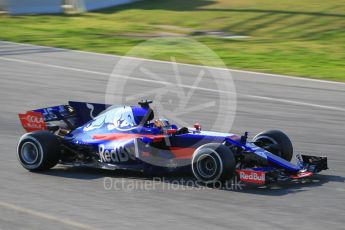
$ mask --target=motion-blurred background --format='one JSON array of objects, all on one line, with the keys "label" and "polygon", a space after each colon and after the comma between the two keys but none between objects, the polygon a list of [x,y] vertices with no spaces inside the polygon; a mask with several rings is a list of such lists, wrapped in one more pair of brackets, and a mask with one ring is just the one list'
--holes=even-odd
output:
[{"label": "motion-blurred background", "polygon": [[205,44],[217,53],[229,67],[234,68],[341,81],[345,81],[345,67],[344,63],[345,53],[345,0],[324,1],[320,0],[305,0],[301,1],[281,0],[164,0],[145,0],[141,1],[123,0],[0,0],[0,7],[2,11],[0,18],[0,39],[12,41],[114,54],[124,55],[134,46],[148,39],[155,38],[163,38],[170,39],[169,45],[165,44],[158,44],[154,47],[148,47],[146,52],[140,55],[145,57],[145,53],[160,51],[154,55],[156,59],[168,60],[171,55],[176,56],[179,62],[194,62],[186,57],[178,56],[180,38],[189,37]]}]

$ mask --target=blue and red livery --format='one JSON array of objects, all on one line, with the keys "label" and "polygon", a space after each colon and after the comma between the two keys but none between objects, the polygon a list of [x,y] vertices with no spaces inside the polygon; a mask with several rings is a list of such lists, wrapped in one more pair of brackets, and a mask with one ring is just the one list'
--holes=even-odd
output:
[{"label": "blue and red livery", "polygon": [[262,184],[305,178],[321,171],[327,169],[327,158],[303,155],[297,155],[297,164],[291,164],[293,149],[290,139],[283,132],[276,130],[271,130],[263,132],[254,137],[253,141],[248,141],[247,133],[241,136],[235,134],[203,131],[198,123],[192,128],[178,127],[165,119],[155,119],[153,110],[149,107],[152,101],[141,101],[138,106],[111,106],[94,103],[75,102],[71,101],[67,105],[63,105],[29,111],[24,114],[19,114],[22,125],[27,132],[20,139],[17,150],[19,160],[23,167],[31,171],[37,171],[48,170],[57,164],[77,166],[83,166],[107,169],[121,169],[152,173],[187,171],[192,173],[199,181],[207,184],[219,181],[223,182],[235,177],[244,182]]}]

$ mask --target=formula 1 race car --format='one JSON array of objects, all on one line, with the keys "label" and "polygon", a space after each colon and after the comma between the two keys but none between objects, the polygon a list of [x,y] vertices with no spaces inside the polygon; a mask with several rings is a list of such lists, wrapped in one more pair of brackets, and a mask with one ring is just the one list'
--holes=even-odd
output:
[{"label": "formula 1 race car", "polygon": [[265,184],[277,182],[295,180],[311,176],[327,168],[327,157],[297,155],[297,164],[289,163],[293,155],[293,149],[290,139],[283,132],[276,130],[265,131],[256,135],[252,141],[248,141],[248,132],[241,136],[233,134],[203,131],[198,123],[193,128],[181,127],[179,128],[165,119],[154,119],[154,113],[150,106],[151,101],[140,101],[138,106],[110,106],[103,104],[76,102],[71,101],[66,105],[57,106],[29,111],[24,114],[18,114],[22,124],[27,133],[20,138],[17,150],[19,161],[24,168],[31,171],[40,171],[47,170],[58,164],[74,166],[83,166],[114,170],[121,169],[160,174],[166,172],[189,171],[201,182],[206,184],[213,183],[217,181],[224,182],[236,176],[243,182],[259,184]]}]

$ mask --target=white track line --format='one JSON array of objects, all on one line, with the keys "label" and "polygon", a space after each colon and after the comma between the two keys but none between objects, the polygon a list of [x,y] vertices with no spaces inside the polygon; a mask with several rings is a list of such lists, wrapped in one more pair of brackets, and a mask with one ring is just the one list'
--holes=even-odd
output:
[{"label": "white track line", "polygon": [[[0,57],[0,59],[8,61],[23,63],[27,64],[43,66],[47,67],[60,69],[73,71],[86,73],[91,74],[106,76],[110,76],[112,74],[103,72],[95,71],[88,70],[76,68],[63,66],[50,64],[43,63],[25,60],[19,59],[8,58]],[[135,80],[148,82],[153,83],[155,83],[170,84],[166,82],[161,82],[154,80],[146,79],[131,77],[130,78]],[[120,75],[116,75],[116,77],[117,77],[126,79],[130,77]]]},{"label": "white track line", "polygon": [[10,209],[19,212],[23,213],[40,218],[53,221],[56,222],[75,228],[89,230],[95,230],[96,228],[68,219],[55,216],[40,212],[25,208],[12,204],[5,202],[0,201],[0,207]]},{"label": "white track line", "polygon": [[110,75],[109,73],[105,73],[96,71],[86,70],[77,68],[62,66],[50,64],[43,63],[31,61],[19,59],[10,58],[0,57],[0,59],[7,61],[23,63],[27,64],[43,66],[52,68],[56,68],[65,70],[69,70],[74,71],[87,73],[92,74],[107,76],[111,76]]},{"label": "white track line", "polygon": [[290,100],[284,99],[275,98],[262,96],[248,95],[243,95],[251,98],[255,98],[255,99],[271,101],[280,102],[284,103],[297,105],[304,106],[312,107],[317,108],[331,110],[345,112],[345,108],[330,106],[321,105],[312,103],[302,102]]},{"label": "white track line", "polygon": [[[260,72],[241,70],[236,69],[224,68],[207,66],[195,65],[195,64],[177,63],[180,65],[195,67],[200,68],[206,68],[218,70],[234,72],[251,74],[254,75],[258,75],[261,77],[268,77],[283,78],[291,80],[295,80],[315,82],[331,84],[345,85],[345,83],[343,82],[330,81],[317,79],[306,78],[294,76],[274,74],[272,74]],[[20,43],[5,41],[0,41],[1,43],[5,43],[20,46],[28,46],[53,49],[58,50],[69,52],[73,52],[87,54],[103,56],[115,58],[123,58],[136,60],[154,62],[158,63],[171,64],[171,62],[167,61],[148,59],[136,57],[123,56],[117,55],[97,53],[93,52],[77,50],[73,50],[64,48],[59,48],[37,45],[30,44],[24,43]]]},{"label": "white track line", "polygon": [[[249,95],[245,94],[237,93],[238,96],[242,96],[244,97],[262,100],[278,102],[302,106],[306,106],[315,108],[332,110],[337,111],[345,112],[345,108],[329,106],[311,103],[296,101],[292,100],[282,99],[272,97],[268,97],[253,95]],[[112,74],[103,72],[87,70],[83,69],[70,67],[55,65],[43,63],[31,61],[19,59],[9,58],[0,57],[0,60],[23,63],[32,65],[36,65],[66,70],[81,72],[91,74],[106,76],[110,76]],[[127,79],[131,79],[139,81],[143,81],[153,83],[158,83],[166,85],[172,84],[167,82],[147,79],[140,78],[127,76],[116,75],[116,77]],[[201,87],[198,87],[186,85],[180,85],[176,85],[184,88],[197,88],[197,89],[211,92],[226,93],[235,93],[233,92],[223,91]]]}]

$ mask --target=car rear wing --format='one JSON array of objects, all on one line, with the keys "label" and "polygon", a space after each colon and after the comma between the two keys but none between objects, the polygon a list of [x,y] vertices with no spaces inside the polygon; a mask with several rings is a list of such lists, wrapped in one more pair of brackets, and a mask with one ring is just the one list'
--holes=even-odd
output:
[{"label": "car rear wing", "polygon": [[18,114],[19,116],[19,118],[23,128],[28,132],[30,132],[40,130],[47,130],[47,125],[45,121],[44,120],[42,113],[33,111],[27,111],[26,113],[22,114]]},{"label": "car rear wing", "polygon": [[38,109],[28,111],[24,113],[18,114],[21,123],[24,129],[29,132],[40,130],[44,130],[55,131],[61,128],[67,130],[72,130],[79,126],[84,124],[91,120],[108,107],[110,105],[95,103],[81,102],[69,101],[67,105],[61,105]]},{"label": "car rear wing", "polygon": [[19,118],[24,129],[29,132],[40,130],[45,130],[54,131],[60,128],[69,129],[74,129],[75,125],[76,118],[74,109],[68,105],[60,105],[56,106],[44,108],[28,111],[22,114],[19,114]]}]

